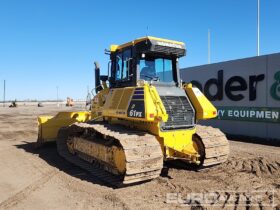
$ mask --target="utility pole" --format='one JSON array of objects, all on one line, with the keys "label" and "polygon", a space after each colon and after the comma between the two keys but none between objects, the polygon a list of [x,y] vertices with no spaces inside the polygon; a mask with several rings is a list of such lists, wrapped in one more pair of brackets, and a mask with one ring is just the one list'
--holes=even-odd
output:
[{"label": "utility pole", "polygon": [[260,54],[260,0],[257,0],[257,56],[261,55]]},{"label": "utility pole", "polygon": [[57,105],[59,108],[58,97],[58,92],[59,88],[60,87],[56,86],[57,94]]},{"label": "utility pole", "polygon": [[6,81],[4,79],[4,86],[3,99],[3,107],[5,107],[5,103],[6,89]]},{"label": "utility pole", "polygon": [[208,30],[208,64],[212,63],[211,62],[211,32],[209,28]]}]

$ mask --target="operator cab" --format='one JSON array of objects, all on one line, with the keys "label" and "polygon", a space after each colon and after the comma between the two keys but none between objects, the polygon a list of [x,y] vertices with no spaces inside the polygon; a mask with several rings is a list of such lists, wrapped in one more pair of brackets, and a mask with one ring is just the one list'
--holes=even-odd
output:
[{"label": "operator cab", "polygon": [[178,86],[180,82],[178,59],[186,54],[185,46],[184,43],[170,40],[162,39],[148,36],[146,37],[137,39],[131,42],[119,46],[117,45],[112,45],[110,51],[111,64],[110,87],[120,87],[137,86],[138,81],[146,81],[152,84]]}]

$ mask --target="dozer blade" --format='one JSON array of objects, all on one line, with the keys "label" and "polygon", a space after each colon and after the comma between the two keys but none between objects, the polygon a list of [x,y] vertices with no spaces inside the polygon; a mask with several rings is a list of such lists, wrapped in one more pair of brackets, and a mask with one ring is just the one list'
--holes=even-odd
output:
[{"label": "dozer blade", "polygon": [[84,122],[89,120],[91,116],[90,112],[86,111],[78,111],[74,112],[59,112],[57,115],[53,116],[39,116],[38,119],[38,137],[35,147],[39,147],[45,143],[48,142],[52,142],[56,141],[59,129],[63,127],[68,126],[76,122]]}]

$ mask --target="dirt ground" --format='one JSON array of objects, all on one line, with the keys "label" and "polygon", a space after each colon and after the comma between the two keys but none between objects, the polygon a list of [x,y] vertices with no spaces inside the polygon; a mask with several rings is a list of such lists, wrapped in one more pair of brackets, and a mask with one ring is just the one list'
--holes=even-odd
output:
[{"label": "dirt ground", "polygon": [[[0,108],[0,209],[133,209],[222,209],[280,209],[280,147],[259,145],[258,144],[230,141],[231,153],[228,162],[216,167],[197,171],[168,164],[168,168],[164,169],[161,177],[149,182],[134,186],[119,189],[115,189],[105,185],[86,172],[68,163],[57,155],[55,143],[39,149],[33,149],[32,143],[36,141],[37,135],[37,125],[36,116],[44,114],[52,114],[62,110],[68,110],[72,108],[42,107],[20,107],[15,109]],[[271,208],[274,201],[275,207]]]}]

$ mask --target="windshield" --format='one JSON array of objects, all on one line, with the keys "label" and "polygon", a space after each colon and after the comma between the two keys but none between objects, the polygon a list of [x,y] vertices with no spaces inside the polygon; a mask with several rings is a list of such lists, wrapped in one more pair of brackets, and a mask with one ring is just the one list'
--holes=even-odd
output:
[{"label": "windshield", "polygon": [[174,81],[173,74],[173,68],[172,61],[171,59],[159,58],[144,58],[146,59],[142,59],[139,61],[140,71],[140,79],[142,79],[148,81],[155,80],[153,81],[168,82],[172,82]]}]

